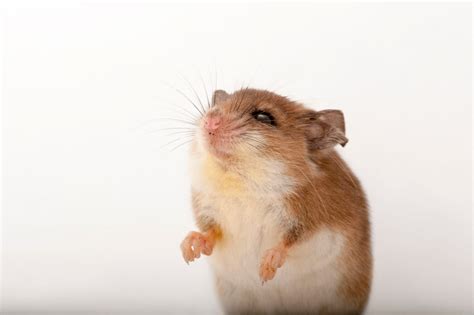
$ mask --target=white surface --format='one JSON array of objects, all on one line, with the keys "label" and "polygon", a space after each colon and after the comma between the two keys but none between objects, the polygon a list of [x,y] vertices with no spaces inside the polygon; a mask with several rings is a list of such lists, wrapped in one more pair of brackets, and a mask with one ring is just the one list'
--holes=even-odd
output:
[{"label": "white surface", "polygon": [[369,311],[425,311],[468,312],[471,308],[471,126],[471,15],[470,5],[210,5],[93,4],[60,8],[49,5],[4,11],[3,150],[3,200],[2,305],[4,311],[127,310],[151,310],[204,313],[219,310],[212,291],[211,276],[204,260],[187,266],[181,258],[177,245],[193,225],[190,211],[186,148],[159,147],[174,138],[165,131],[150,131],[180,124],[148,119],[179,116],[168,110],[171,101],[192,110],[182,97],[163,82],[170,83],[192,95],[182,73],[201,91],[200,73],[210,88],[217,68],[218,86],[230,90],[243,84],[272,89],[304,101],[316,108],[339,108],[345,112],[350,143],[341,151],[363,182],[371,202],[374,240],[375,276]]}]

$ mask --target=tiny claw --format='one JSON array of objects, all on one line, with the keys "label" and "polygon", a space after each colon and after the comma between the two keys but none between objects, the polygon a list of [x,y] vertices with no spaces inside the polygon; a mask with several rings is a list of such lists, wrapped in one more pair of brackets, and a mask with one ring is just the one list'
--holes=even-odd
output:
[{"label": "tiny claw", "polygon": [[275,276],[277,272],[278,268],[282,267],[285,261],[287,253],[285,248],[277,247],[269,250],[265,253],[260,265],[260,277],[262,281],[262,285],[267,281],[272,280]]},{"label": "tiny claw", "polygon": [[185,238],[182,242],[180,247],[185,261],[188,264],[201,257],[201,254],[208,255],[212,254],[213,243],[213,239],[204,234],[197,232],[190,232]]}]

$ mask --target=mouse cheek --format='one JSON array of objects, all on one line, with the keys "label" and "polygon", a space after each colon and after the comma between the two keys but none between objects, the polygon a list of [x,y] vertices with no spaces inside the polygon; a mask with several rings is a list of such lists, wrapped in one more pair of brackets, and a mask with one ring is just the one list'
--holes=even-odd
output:
[{"label": "mouse cheek", "polygon": [[262,133],[255,131],[246,131],[239,137],[241,141],[238,142],[240,143],[237,147],[239,153],[243,155],[249,156],[260,155],[265,152],[268,147],[268,141],[266,137]]}]

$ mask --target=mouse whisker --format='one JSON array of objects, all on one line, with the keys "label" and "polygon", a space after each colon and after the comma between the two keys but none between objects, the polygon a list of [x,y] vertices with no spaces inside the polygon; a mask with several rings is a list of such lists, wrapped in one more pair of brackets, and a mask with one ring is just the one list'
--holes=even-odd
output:
[{"label": "mouse whisker", "polygon": [[178,134],[182,134],[186,135],[190,134],[191,135],[195,135],[195,131],[190,130],[188,131],[185,130],[181,131],[177,131],[166,134],[166,136],[169,136]]},{"label": "mouse whisker", "polygon": [[249,88],[248,84],[246,88],[244,88],[244,84],[242,84],[242,85],[239,92],[240,92],[241,96],[239,100],[235,103],[237,104],[234,109],[234,110],[238,110],[240,108],[244,101],[246,94],[246,93],[247,92]]},{"label": "mouse whisker", "polygon": [[201,107],[203,114],[206,112],[206,109],[205,109],[200,97],[196,90],[192,84],[187,78],[182,75],[180,75],[182,79],[186,81],[186,82],[193,92]]},{"label": "mouse whisker", "polygon": [[172,152],[178,148],[193,141],[195,139],[191,139],[186,141],[182,143],[181,143],[176,146],[172,148],[170,152]]},{"label": "mouse whisker", "polygon": [[255,142],[262,145],[266,145],[264,144],[266,143],[261,140],[256,138],[249,135],[245,135],[243,136],[242,137],[242,138]]},{"label": "mouse whisker", "polygon": [[243,135],[245,136],[241,136],[241,138],[246,140],[248,140],[244,143],[253,147],[258,151],[256,152],[261,152],[262,148],[257,145],[265,146],[265,143],[257,139],[247,136]]},{"label": "mouse whisker", "polygon": [[169,145],[177,142],[180,141],[187,139],[190,137],[192,137],[192,135],[184,135],[169,141],[160,146],[160,148],[163,148]]},{"label": "mouse whisker", "polygon": [[181,107],[175,104],[176,108],[169,108],[169,110],[176,114],[182,115],[184,118],[189,119],[192,121],[197,121],[201,118],[197,116],[193,113],[184,108]]},{"label": "mouse whisker", "polygon": [[[214,91],[218,90],[217,89],[218,83],[218,74],[217,65],[215,61],[214,62],[214,71],[215,69],[214,74]],[[212,76],[212,73],[209,74]]]},{"label": "mouse whisker", "polygon": [[[133,127],[132,126],[131,130],[136,131],[147,126],[152,124],[163,120],[168,118],[152,118],[154,119],[150,119],[139,122]],[[176,119],[182,121],[193,122],[193,121],[197,122],[193,125],[197,125],[197,123],[198,119],[195,117],[190,117],[184,116],[186,117],[174,118],[170,118],[172,119]],[[176,111],[176,113],[179,113],[179,112]],[[183,116],[185,115],[182,113],[179,114],[183,114]]]},{"label": "mouse whisker", "polygon": [[181,90],[168,83],[164,82],[163,83],[183,97],[199,112],[201,118],[202,117],[204,116],[204,112],[200,110],[198,106],[192,101],[192,99]]},{"label": "mouse whisker", "polygon": [[184,130],[195,130],[195,128],[187,127],[169,127],[165,128],[160,128],[152,130],[150,131],[156,131],[171,130],[175,130],[179,129]]},{"label": "mouse whisker", "polygon": [[199,74],[200,80],[204,90],[207,102],[207,109],[208,111],[211,107],[211,104],[208,92],[208,90],[202,75],[200,71]]},{"label": "mouse whisker", "polygon": [[184,128],[177,127],[173,128],[169,128],[153,129],[146,132],[147,134],[151,134],[159,132],[163,132],[169,130],[173,131],[173,130],[189,132],[193,132],[196,130],[193,128]]},{"label": "mouse whisker", "polygon": [[256,151],[256,152],[260,152],[261,150],[258,146],[248,141],[246,141],[245,144],[246,145],[253,147]]},{"label": "mouse whisker", "polygon": [[[176,102],[165,99],[159,96],[160,102],[167,104],[166,108],[173,111],[173,112],[178,113],[185,116],[189,116],[192,117],[192,120],[199,120],[200,117],[195,114],[197,113],[188,110],[188,109],[184,107],[177,104],[176,103]],[[184,112],[181,112],[176,109],[178,109]],[[186,115],[183,114],[186,113]]]},{"label": "mouse whisker", "polygon": [[191,125],[197,127],[197,123],[195,122],[189,121],[182,119],[175,118],[163,117],[164,118],[158,118],[153,120],[156,121],[174,121],[183,123]]}]

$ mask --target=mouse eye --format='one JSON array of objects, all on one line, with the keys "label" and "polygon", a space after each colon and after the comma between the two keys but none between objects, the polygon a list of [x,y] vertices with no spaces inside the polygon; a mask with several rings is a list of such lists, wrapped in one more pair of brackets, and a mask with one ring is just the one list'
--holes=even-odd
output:
[{"label": "mouse eye", "polygon": [[276,124],[276,122],[274,118],[270,113],[259,110],[252,112],[252,115],[257,121],[271,125],[275,126]]}]

